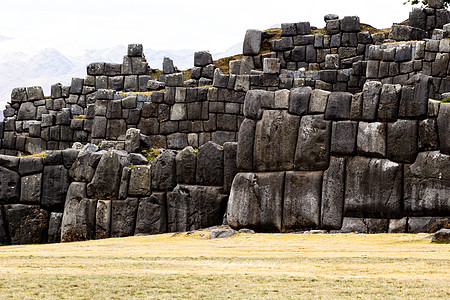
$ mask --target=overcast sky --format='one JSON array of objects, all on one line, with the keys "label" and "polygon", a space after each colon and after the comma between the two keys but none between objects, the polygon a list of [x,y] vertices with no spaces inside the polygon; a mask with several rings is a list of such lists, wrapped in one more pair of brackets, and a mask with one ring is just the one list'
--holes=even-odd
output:
[{"label": "overcast sky", "polygon": [[324,27],[323,15],[333,12],[341,17],[348,15],[359,15],[362,22],[381,28],[390,27],[393,22],[400,22],[407,19],[411,6],[402,4],[404,0],[354,1],[321,0],[313,1],[309,0],[257,1],[231,0],[222,1],[206,0],[197,1],[173,0],[0,0],[0,35],[25,39],[34,47],[15,50],[25,52],[43,48],[55,48],[69,54],[78,54],[85,49],[97,49],[108,48],[119,44],[138,43],[144,44],[144,48],[161,49],[179,49],[208,50],[212,52],[221,52],[243,40],[246,29],[266,29],[272,25],[288,22],[310,21],[313,26]]}]

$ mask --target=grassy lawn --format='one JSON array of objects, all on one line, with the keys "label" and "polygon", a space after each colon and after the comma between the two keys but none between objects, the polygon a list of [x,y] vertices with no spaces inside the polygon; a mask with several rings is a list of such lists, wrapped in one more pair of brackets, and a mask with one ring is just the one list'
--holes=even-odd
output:
[{"label": "grassy lawn", "polygon": [[35,298],[46,299],[67,298],[102,299],[145,298],[168,299],[180,298],[247,299],[310,299],[367,298],[450,299],[450,244],[431,244],[426,235],[387,234],[375,235],[342,234],[336,235],[264,234],[249,235],[245,234],[226,239],[208,240],[209,232],[197,232],[193,234],[172,234],[60,244],[42,245],[10,246],[0,248],[0,298]]}]

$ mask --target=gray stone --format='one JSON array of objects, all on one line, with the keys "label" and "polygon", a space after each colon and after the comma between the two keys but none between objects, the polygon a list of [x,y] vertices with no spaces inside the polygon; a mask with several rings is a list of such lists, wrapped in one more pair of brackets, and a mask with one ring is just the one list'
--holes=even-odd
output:
[{"label": "gray stone", "polygon": [[409,216],[446,216],[450,215],[450,156],[443,154],[437,151],[431,152],[420,152],[414,164],[405,166],[404,185],[404,205],[405,213]]},{"label": "gray stone", "polygon": [[350,119],[350,114],[352,99],[352,94],[347,92],[333,92],[329,95],[325,113],[325,119],[336,119],[338,120],[343,119]]},{"label": "gray stone", "polygon": [[131,168],[125,167],[122,170],[121,178],[120,183],[118,195],[118,199],[120,199],[122,200],[127,198],[128,194],[128,190],[131,173]]},{"label": "gray stone", "polygon": [[4,206],[5,215],[5,219],[8,226],[9,236],[13,245],[24,244],[39,244],[47,242],[48,218],[48,212],[40,208],[39,205],[33,205],[13,204]]},{"label": "gray stone", "polygon": [[361,31],[360,22],[360,21],[359,17],[355,16],[346,16],[340,21],[341,30],[345,32],[357,32]]},{"label": "gray stone", "polygon": [[427,150],[429,151],[438,149],[439,145],[438,137],[437,132],[437,123],[435,118],[431,118],[419,121],[419,125],[418,136],[419,137],[418,144],[419,151]]},{"label": "gray stone", "polygon": [[[402,211],[402,166],[386,159],[374,159],[362,157],[352,157],[347,160],[347,170],[346,175],[344,215],[350,217],[396,218],[401,217]],[[367,183],[370,183],[371,188],[367,189]]]},{"label": "gray stone", "polygon": [[217,186],[223,186],[223,151],[222,147],[215,143],[210,141],[200,147],[198,152],[197,159],[196,178],[196,182],[199,184]]},{"label": "gray stone", "polygon": [[338,20],[339,18],[339,16],[335,14],[328,14],[324,16],[324,21],[326,22],[332,20]]},{"label": "gray stone", "polygon": [[111,140],[125,140],[126,135],[127,127],[125,120],[121,119],[109,119],[107,123],[106,135],[106,139]]},{"label": "gray stone", "polygon": [[230,228],[216,228],[211,230],[210,237],[211,239],[226,238],[236,235],[237,231]]},{"label": "gray stone", "polygon": [[237,151],[237,143],[235,142],[227,142],[223,144],[224,154],[224,182],[223,186],[225,191],[230,191],[233,179],[238,172],[236,161]]},{"label": "gray stone", "polygon": [[21,105],[19,111],[18,109],[17,120],[32,120],[36,119],[36,113],[37,109],[32,102],[26,102],[22,104]]},{"label": "gray stone", "polygon": [[42,172],[43,168],[43,158],[41,157],[21,157],[20,160],[18,171],[21,176],[36,173]]},{"label": "gray stone", "polygon": [[229,76],[223,74],[219,68],[216,68],[214,71],[213,86],[219,88],[226,88],[228,84],[229,78]]},{"label": "gray stone", "polygon": [[222,222],[224,212],[225,198],[219,194],[222,187],[195,186],[187,185],[177,185],[172,193],[168,193],[167,199],[168,217],[168,232],[178,232],[189,231],[212,226],[219,224]]},{"label": "gray stone", "polygon": [[173,60],[168,57],[164,57],[163,62],[163,74],[171,74],[175,72],[174,63],[173,65]]},{"label": "gray stone", "polygon": [[70,180],[68,172],[63,165],[52,165],[50,166],[44,166],[42,181],[42,189],[41,204],[45,207],[53,209],[62,209],[64,205],[66,197],[66,192],[70,184]]},{"label": "gray stone", "polygon": [[128,56],[133,57],[139,57],[143,55],[143,45],[141,44],[129,44],[128,47]]},{"label": "gray stone", "polygon": [[392,160],[397,162],[408,163],[413,163],[415,160],[418,153],[418,144],[417,142],[418,138],[417,134],[418,130],[418,121],[414,120],[398,120],[393,123],[388,123],[387,128],[387,157]]},{"label": "gray stone", "polygon": [[[93,178],[91,182],[87,187],[88,195],[90,198],[97,199],[117,199],[117,196],[123,167],[123,163],[122,161],[125,157],[120,151],[110,150],[102,156],[99,162],[97,167]],[[106,190],[105,187],[110,187]]]},{"label": "gray stone", "polygon": [[262,97],[264,93],[264,91],[260,90],[251,90],[246,93],[244,105],[244,117],[252,119],[257,120],[261,119],[262,115],[262,111],[261,107],[262,103]]},{"label": "gray stone", "polygon": [[408,233],[414,233],[412,234],[421,233],[434,233],[438,231],[443,228],[449,229],[449,218],[441,217],[442,218],[436,217],[409,217],[408,220]]},{"label": "gray stone", "polygon": [[340,20],[338,19],[334,19],[336,20],[330,20],[326,21],[326,26],[327,34],[329,35],[338,34],[340,31]]},{"label": "gray stone", "polygon": [[309,113],[324,113],[327,105],[328,98],[330,94],[330,92],[317,89],[313,90],[312,90],[310,97],[309,106]]},{"label": "gray stone", "polygon": [[288,231],[300,229],[309,229],[319,227],[320,221],[320,207],[322,178],[323,172],[290,172],[286,172],[285,182],[282,231]]},{"label": "gray stone", "polygon": [[20,176],[15,172],[4,167],[0,167],[0,203],[16,203],[19,201],[20,193]]},{"label": "gray stone", "polygon": [[20,201],[21,203],[25,203],[40,204],[42,175],[41,173],[37,174],[31,175],[21,177],[21,192]]},{"label": "gray stone", "polygon": [[241,125],[239,130],[238,141],[238,148],[236,161],[238,170],[249,170],[247,171],[253,170],[253,156],[255,137],[256,121],[249,119],[245,119]]},{"label": "gray stone", "polygon": [[95,239],[104,239],[110,237],[111,219],[111,200],[98,200],[97,203],[96,211],[95,234]]},{"label": "gray stone", "polygon": [[152,162],[152,183],[151,181],[152,190],[165,191],[169,191],[173,189],[177,184],[176,171],[176,152],[172,151],[165,151]]},{"label": "gray stone", "polygon": [[361,122],[359,124],[357,138],[357,150],[358,154],[368,155],[373,156],[379,156],[384,157],[386,154],[386,128],[385,123],[375,122],[371,123]]},{"label": "gray stone", "polygon": [[[330,147],[331,125],[331,121],[325,121],[323,115],[308,115],[303,117],[302,117],[299,128],[297,144],[295,152],[295,169],[298,170],[312,171],[325,170],[328,168]],[[283,143],[288,143],[285,139]]]},{"label": "gray stone", "polygon": [[213,63],[212,57],[210,53],[206,51],[200,51],[194,53],[194,66],[198,67],[202,67]]},{"label": "gray stone", "polygon": [[140,149],[140,130],[135,128],[131,128],[126,131],[125,142],[125,150],[129,153],[134,153],[139,151]]},{"label": "gray stone", "polygon": [[188,134],[182,133],[175,133],[167,136],[167,147],[170,149],[182,149],[188,146],[187,135]]},{"label": "gray stone", "polygon": [[19,157],[4,155],[0,155],[0,166],[7,168],[11,170],[17,170],[19,165],[20,158]]},{"label": "gray stone", "polygon": [[281,232],[282,228],[283,194],[284,172],[279,172],[275,173],[241,173],[237,174],[233,182],[227,209],[227,221],[230,226],[235,229],[242,228],[273,232]]},{"label": "gray stone", "polygon": [[[92,63],[87,66],[87,74],[90,75],[104,75],[105,65],[106,64],[102,63],[96,62],[98,63]],[[57,98],[59,97],[54,97]]]},{"label": "gray stone", "polygon": [[441,103],[437,120],[438,133],[439,137],[440,148],[442,153],[450,155],[450,103]]},{"label": "gray stone", "polygon": [[342,225],[341,232],[346,233],[354,232],[355,233],[368,233],[369,229],[365,221],[365,219],[360,218],[344,217],[343,220]]},{"label": "gray stone", "polygon": [[[289,170],[293,169],[293,163],[300,119],[300,117],[288,114],[288,111],[265,110],[262,119],[256,123],[255,138],[253,161],[253,168],[259,171],[266,171]],[[279,145],[286,145],[280,148]]]},{"label": "gray stone", "polygon": [[48,243],[59,243],[61,238],[61,225],[63,214],[64,213],[55,212],[51,212],[50,215],[48,229]]},{"label": "gray stone", "polygon": [[172,73],[174,74],[169,74],[165,76],[165,86],[168,87],[182,87],[184,86],[183,75],[182,73]]},{"label": "gray stone", "polygon": [[307,113],[308,111],[309,104],[310,98],[312,91],[311,87],[298,87],[300,88],[295,88],[290,91],[289,100],[289,113],[297,115],[303,115]]},{"label": "gray stone", "polygon": [[280,70],[281,66],[278,58],[264,58],[263,61],[263,72],[267,74],[276,74],[280,73]]},{"label": "gray stone", "polygon": [[131,169],[131,173],[129,182],[128,191],[128,195],[133,196],[149,196],[151,193],[151,183],[152,171],[150,166],[138,165]]},{"label": "gray stone", "polygon": [[159,90],[164,89],[166,83],[155,80],[148,80],[146,88],[151,91],[155,90]]},{"label": "gray stone", "polygon": [[27,88],[28,100],[29,101],[39,100],[44,99],[44,95],[42,87],[38,86],[33,86],[35,87],[29,87]]},{"label": "gray stone", "polygon": [[165,193],[153,193],[150,197],[146,198],[142,198],[139,202],[137,213],[135,235],[140,235],[159,234],[167,232],[167,221],[166,198]]},{"label": "gray stone", "polygon": [[429,91],[431,87],[432,83],[431,78],[423,74],[416,74],[409,79],[403,87],[402,92],[399,108],[399,117],[412,117],[416,118],[425,117],[427,113]]},{"label": "gray stone", "polygon": [[377,81],[371,81],[364,84],[363,93],[363,102],[362,119],[368,121],[372,121],[376,120],[377,109],[380,98],[380,94],[382,89],[382,83]]},{"label": "gray stone", "polygon": [[251,30],[247,30],[245,36],[243,46],[243,55],[258,55],[260,51],[262,40],[262,32],[259,30],[249,29]]},{"label": "gray stone", "polygon": [[137,198],[128,198],[125,200],[112,200],[111,211],[111,237],[123,237],[130,236],[134,235],[135,229],[136,218],[139,201]]},{"label": "gray stone", "polygon": [[450,243],[450,229],[443,229],[445,228],[441,229],[434,234],[432,238],[432,242],[446,243]]},{"label": "gray stone", "polygon": [[342,158],[331,157],[329,168],[324,172],[323,177],[321,208],[321,219],[320,224],[321,228],[338,230],[342,227],[344,200],[345,178],[345,172],[346,160]]},{"label": "gray stone", "polygon": [[139,153],[131,153],[128,155],[128,159],[131,165],[147,165],[149,161],[145,156]]},{"label": "gray stone", "polygon": [[21,87],[17,88],[14,88],[11,93],[11,102],[26,102],[28,99],[27,93],[25,87]]},{"label": "gray stone", "polygon": [[197,152],[189,145],[176,155],[176,179],[179,184],[195,184],[196,180]]},{"label": "gray stone", "polygon": [[354,155],[356,147],[356,137],[358,126],[357,122],[353,121],[341,121],[337,122],[333,122],[332,126],[331,145],[331,153],[341,155]]},{"label": "gray stone", "polygon": [[397,84],[384,84],[381,90],[381,94],[379,99],[378,114],[378,121],[395,121],[397,118],[397,114],[398,108],[401,92],[401,85]]},{"label": "gray stone", "polygon": [[407,231],[407,223],[408,219],[405,217],[401,219],[391,219],[389,220],[388,233],[406,233]]}]

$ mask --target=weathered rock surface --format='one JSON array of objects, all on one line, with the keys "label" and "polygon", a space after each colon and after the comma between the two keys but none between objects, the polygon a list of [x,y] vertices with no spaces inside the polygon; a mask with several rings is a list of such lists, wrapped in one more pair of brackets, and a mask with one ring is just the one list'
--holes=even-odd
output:
[{"label": "weathered rock surface", "polygon": [[152,163],[152,180],[151,184],[153,190],[166,191],[172,190],[176,186],[177,182],[176,173],[176,157],[177,153],[173,151],[165,151],[155,159]]},{"label": "weathered rock surface", "polygon": [[215,143],[210,141],[200,147],[197,156],[196,179],[197,184],[216,186],[223,186],[223,151],[222,147]]},{"label": "weathered rock surface", "polygon": [[167,222],[166,199],[166,193],[153,193],[150,197],[142,198],[139,202],[137,213],[135,235],[139,235],[158,234],[167,232]]},{"label": "weathered rock surface", "polygon": [[320,227],[326,229],[333,229],[337,230],[341,228],[343,216],[345,181],[345,174],[346,160],[342,158],[331,157],[329,168],[324,172],[323,177],[321,204],[321,218]]},{"label": "weathered rock surface", "polygon": [[8,225],[9,236],[13,245],[22,244],[38,244],[47,242],[48,218],[48,212],[42,209],[37,205],[10,204],[4,206],[5,218]]},{"label": "weathered rock surface", "polygon": [[130,236],[134,235],[136,221],[136,217],[139,201],[137,198],[128,198],[125,200],[112,200],[111,211],[111,237],[121,237]]}]

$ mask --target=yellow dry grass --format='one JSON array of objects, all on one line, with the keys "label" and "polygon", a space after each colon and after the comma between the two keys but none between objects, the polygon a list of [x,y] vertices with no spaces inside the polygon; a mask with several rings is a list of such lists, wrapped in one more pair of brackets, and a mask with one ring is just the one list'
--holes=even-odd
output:
[{"label": "yellow dry grass", "polygon": [[360,235],[354,234],[328,235],[271,234],[240,235],[226,239],[209,240],[209,232],[197,232],[193,234],[173,234],[82,242],[66,244],[10,246],[0,248],[0,298],[36,298],[55,299],[59,298],[108,299],[138,298],[173,299],[335,299],[345,298],[378,299],[448,299],[450,295],[450,244],[433,244],[423,235]]}]

